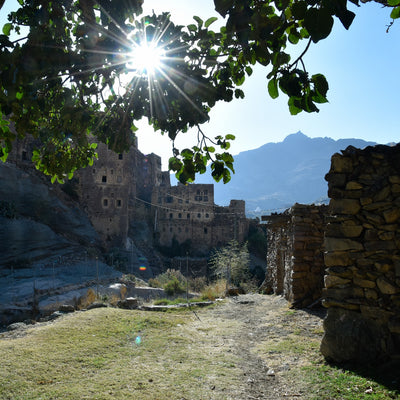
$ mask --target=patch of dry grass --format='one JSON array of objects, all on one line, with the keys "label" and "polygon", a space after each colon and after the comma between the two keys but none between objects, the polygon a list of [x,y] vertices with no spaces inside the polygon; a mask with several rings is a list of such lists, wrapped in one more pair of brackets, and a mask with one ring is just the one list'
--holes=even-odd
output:
[{"label": "patch of dry grass", "polygon": [[[154,400],[185,398],[193,399],[212,398],[219,392],[215,398],[225,399],[223,392],[239,374],[231,357],[223,352],[218,336],[222,327],[206,327],[198,322],[193,313],[188,312],[184,314],[142,312],[105,308],[67,315],[49,325],[32,328],[23,338],[0,340],[0,355],[2,362],[0,373],[0,399],[148,399]],[[202,341],[202,346],[198,346],[198,341]]]}]

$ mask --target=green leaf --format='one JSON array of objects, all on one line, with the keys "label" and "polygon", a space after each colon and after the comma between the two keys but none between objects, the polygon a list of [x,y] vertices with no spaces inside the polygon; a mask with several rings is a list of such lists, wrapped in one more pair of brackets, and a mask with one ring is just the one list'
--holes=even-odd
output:
[{"label": "green leaf", "polygon": [[388,0],[388,5],[394,7],[398,5],[400,5],[400,0]]},{"label": "green leaf", "polygon": [[268,90],[269,94],[273,100],[279,96],[278,85],[276,78],[272,79],[268,82]]},{"label": "green leaf", "polygon": [[224,184],[228,183],[231,179],[231,175],[229,170],[226,167],[223,172],[223,182]]},{"label": "green leaf", "polygon": [[194,154],[195,153],[191,150],[186,148],[187,149],[182,150],[181,152],[181,156],[186,159],[192,159]]},{"label": "green leaf", "polygon": [[203,24],[203,20],[199,17],[197,16],[193,16],[193,19],[198,23],[198,27],[201,28]]},{"label": "green leaf", "polygon": [[253,72],[253,70],[250,66],[246,66],[245,70],[248,76],[251,76]]},{"label": "green leaf", "polygon": [[205,28],[207,28],[219,18],[215,17],[212,17],[208,19],[207,19],[204,24]]},{"label": "green leaf", "polygon": [[350,27],[355,17],[355,13],[346,9],[345,10],[341,10],[336,12],[337,17],[339,18],[346,30],[347,28],[347,31]]},{"label": "green leaf", "polygon": [[224,17],[225,17],[228,11],[232,8],[234,4],[234,0],[214,0],[215,8],[215,9],[218,13]]},{"label": "green leaf", "polygon": [[235,98],[239,99],[239,98],[243,99],[245,96],[244,92],[240,89],[235,89]]},{"label": "green leaf", "polygon": [[326,38],[331,32],[333,25],[334,21],[329,11],[325,8],[316,9],[312,8],[307,10],[304,20],[304,25],[310,35],[313,42],[316,43],[321,40]]},{"label": "green leaf", "polygon": [[315,90],[316,88],[317,93],[325,98],[329,87],[328,83],[324,75],[320,74],[316,74],[311,77],[311,80],[314,84]]},{"label": "green leaf", "polygon": [[227,134],[226,136],[225,134],[225,139],[228,140],[235,140],[235,136],[231,134]]},{"label": "green leaf", "polygon": [[169,169],[173,171],[178,171],[182,168],[183,164],[177,157],[171,157],[169,160]]},{"label": "green leaf", "polygon": [[293,15],[295,19],[300,20],[304,19],[307,9],[307,5],[306,1],[298,1],[293,3],[291,8],[292,12]]},{"label": "green leaf", "polygon": [[214,153],[215,152],[215,148],[212,146],[206,146],[205,145],[204,150],[210,153]]},{"label": "green leaf", "polygon": [[400,18],[400,7],[397,7],[393,9],[390,15],[390,16],[392,19],[396,19]]},{"label": "green leaf", "polygon": [[193,31],[193,32],[197,31],[197,26],[195,24],[191,24],[186,27],[190,30],[188,31]]},{"label": "green leaf", "polygon": [[302,109],[298,107],[296,99],[294,97],[290,97],[288,101],[289,109],[291,115],[295,115],[299,114],[302,110]]},{"label": "green leaf", "polygon": [[12,23],[7,23],[3,26],[2,30],[3,34],[7,36],[9,36],[12,28],[13,27]]}]

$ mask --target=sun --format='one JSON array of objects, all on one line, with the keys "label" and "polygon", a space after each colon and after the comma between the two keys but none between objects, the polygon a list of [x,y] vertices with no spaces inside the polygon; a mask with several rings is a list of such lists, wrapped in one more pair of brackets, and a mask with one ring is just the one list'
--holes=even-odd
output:
[{"label": "sun", "polygon": [[158,43],[152,42],[142,41],[141,43],[132,45],[132,50],[129,55],[129,60],[127,64],[127,68],[132,71],[134,71],[139,75],[146,74],[144,75],[153,76],[156,72],[156,71],[161,69],[165,53],[163,49],[156,44]]}]

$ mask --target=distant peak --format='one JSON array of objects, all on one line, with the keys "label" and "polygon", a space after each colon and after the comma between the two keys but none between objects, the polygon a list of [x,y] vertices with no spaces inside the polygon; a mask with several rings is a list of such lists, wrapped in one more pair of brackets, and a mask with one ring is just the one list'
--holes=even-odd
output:
[{"label": "distant peak", "polygon": [[304,139],[309,139],[309,137],[304,134],[300,131],[296,132],[298,133],[294,133],[287,136],[284,140],[285,141],[289,141],[295,139],[295,140]]}]

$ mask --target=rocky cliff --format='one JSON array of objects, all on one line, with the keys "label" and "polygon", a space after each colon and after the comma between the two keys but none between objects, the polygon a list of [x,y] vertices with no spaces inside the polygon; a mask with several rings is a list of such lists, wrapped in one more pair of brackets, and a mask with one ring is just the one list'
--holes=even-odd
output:
[{"label": "rocky cliff", "polygon": [[45,182],[33,174],[22,170],[9,163],[0,163],[0,266],[4,267],[10,264],[27,264],[38,261],[43,261],[54,256],[71,256],[86,252],[87,248],[98,244],[98,237],[88,218],[71,199],[61,193],[60,189]]}]

